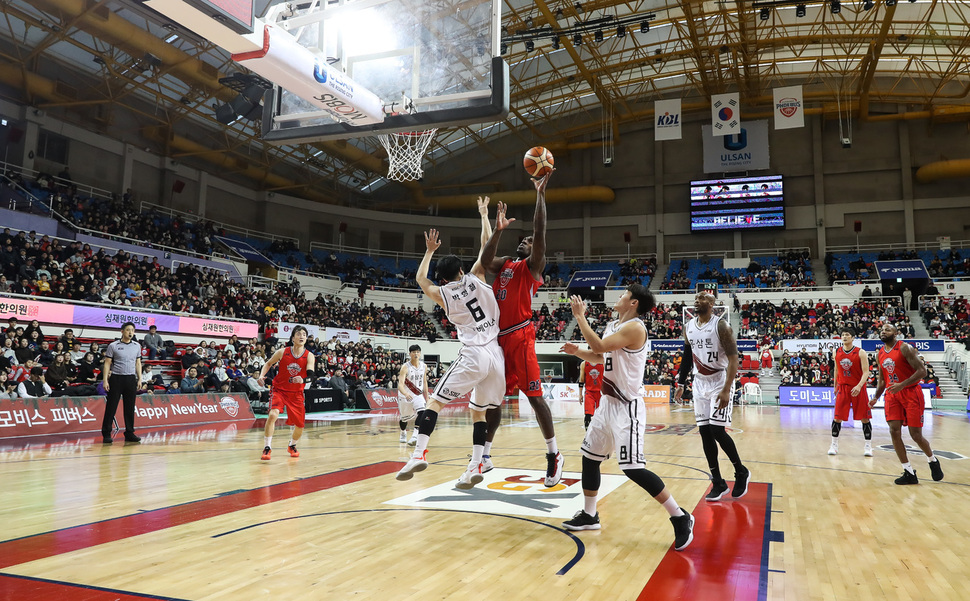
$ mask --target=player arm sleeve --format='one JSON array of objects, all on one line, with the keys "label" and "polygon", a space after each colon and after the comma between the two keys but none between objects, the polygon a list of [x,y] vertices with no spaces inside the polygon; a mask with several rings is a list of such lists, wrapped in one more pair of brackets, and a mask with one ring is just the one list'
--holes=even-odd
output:
[{"label": "player arm sleeve", "polygon": [[685,345],[684,352],[678,374],[678,385],[686,385],[688,379],[690,374],[693,362],[691,345]]},{"label": "player arm sleeve", "polygon": [[312,381],[316,379],[316,371],[313,369],[307,369],[307,374],[309,382],[310,381]]}]

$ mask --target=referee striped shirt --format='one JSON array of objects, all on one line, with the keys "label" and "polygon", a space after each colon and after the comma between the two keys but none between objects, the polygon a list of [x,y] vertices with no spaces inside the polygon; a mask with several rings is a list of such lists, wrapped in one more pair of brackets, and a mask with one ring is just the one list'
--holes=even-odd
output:
[{"label": "referee striped shirt", "polygon": [[111,375],[118,375],[131,376],[138,375],[136,369],[136,360],[141,356],[141,345],[133,339],[129,342],[125,343],[120,340],[116,340],[110,343],[105,352],[105,356],[111,359]]}]

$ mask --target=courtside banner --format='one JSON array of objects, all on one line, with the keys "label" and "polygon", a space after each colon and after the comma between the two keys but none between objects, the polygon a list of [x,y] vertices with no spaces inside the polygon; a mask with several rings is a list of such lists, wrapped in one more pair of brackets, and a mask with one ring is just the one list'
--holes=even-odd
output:
[{"label": "courtside banner", "polygon": [[922,260],[900,260],[896,261],[875,261],[874,264],[877,273],[877,277],[882,280],[893,279],[928,279],[929,275]]},{"label": "courtside banner", "polygon": [[[833,388],[827,387],[793,386],[779,386],[779,405],[787,406],[834,407],[835,403],[835,392]],[[922,388],[922,393],[924,397],[925,408],[932,408],[931,392],[930,388]],[[884,407],[884,397],[880,397],[875,406],[877,408]],[[867,388],[867,397],[870,399],[876,388]]]},{"label": "courtside banner", "polygon": [[644,385],[641,390],[641,394],[646,404],[669,404],[671,396],[670,386],[654,385]]},{"label": "courtside banner", "polygon": [[316,325],[296,323],[294,322],[278,322],[278,338],[288,340],[293,330],[296,326],[301,325],[307,329],[308,335],[310,337],[314,337],[319,340],[321,335],[320,327]]},{"label": "courtside banner", "polygon": [[[72,433],[99,432],[105,408],[105,396],[88,397],[44,397],[33,399],[0,399],[0,438],[8,438]],[[231,421],[254,421],[255,417],[245,396],[237,394],[206,394],[140,395],[136,397],[135,418],[136,429],[160,426],[201,424]],[[116,417],[119,427],[124,427],[123,407],[120,403]]]},{"label": "courtside banner", "polygon": [[[725,94],[713,95],[711,99],[712,127],[714,136],[721,136],[739,134],[741,131],[741,118],[740,113],[739,92]],[[709,133],[704,135],[709,137]]]},{"label": "courtside banner", "polygon": [[246,321],[231,321],[198,317],[187,317],[168,314],[139,311],[120,307],[111,308],[91,305],[78,305],[45,301],[38,301],[0,295],[0,320],[12,317],[29,320],[37,319],[41,322],[77,326],[120,328],[122,324],[129,322],[135,323],[136,330],[146,330],[154,324],[163,333],[195,334],[228,337],[234,334],[244,339],[258,336],[258,323]]},{"label": "courtside banner", "polygon": [[[913,346],[919,352],[945,352],[945,340],[941,339],[904,339],[903,341]],[[863,339],[861,342],[861,348],[868,352],[874,352],[885,346],[881,340],[869,339]],[[861,341],[857,338],[854,345],[859,346]]]},{"label": "courtside banner", "polygon": [[826,351],[834,351],[837,347],[842,345],[841,339],[785,339],[781,341],[781,350],[793,353],[798,353],[804,351],[811,353]]},{"label": "courtside banner", "polygon": [[655,102],[655,141],[672,140],[678,140],[682,138],[682,134],[681,123],[682,119],[681,112],[681,98],[666,100],[659,100]]},{"label": "courtside banner", "polygon": [[[578,384],[559,383],[542,383],[541,385],[544,399],[548,401],[567,401],[576,402],[580,401],[579,387]],[[519,396],[519,402],[528,402],[528,397],[520,389]]]},{"label": "courtside banner", "polygon": [[802,85],[785,87],[773,89],[774,105],[774,126],[775,130],[804,127],[804,114]]},{"label": "courtside banner", "polygon": [[[398,391],[395,389],[371,389],[362,391],[369,406],[372,410],[387,410],[389,409],[398,410]],[[466,394],[448,403],[448,407],[455,406],[466,407],[473,393],[466,393]]]}]

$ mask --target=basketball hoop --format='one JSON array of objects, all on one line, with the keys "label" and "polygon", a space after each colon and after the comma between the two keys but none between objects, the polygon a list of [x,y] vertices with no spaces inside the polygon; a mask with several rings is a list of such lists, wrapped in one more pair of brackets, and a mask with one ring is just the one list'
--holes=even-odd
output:
[{"label": "basketball hoop", "polygon": [[383,134],[377,136],[387,152],[389,163],[388,178],[395,181],[412,181],[420,179],[423,174],[422,163],[423,157],[438,128],[434,128],[424,131],[404,132]]}]

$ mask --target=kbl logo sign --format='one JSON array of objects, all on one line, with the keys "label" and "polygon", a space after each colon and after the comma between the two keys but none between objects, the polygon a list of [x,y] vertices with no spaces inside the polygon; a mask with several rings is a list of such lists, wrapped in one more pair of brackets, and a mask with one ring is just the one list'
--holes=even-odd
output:
[{"label": "kbl logo sign", "polygon": [[658,115],[657,120],[656,127],[670,127],[679,125],[679,114],[673,114],[666,112],[662,115]]}]

